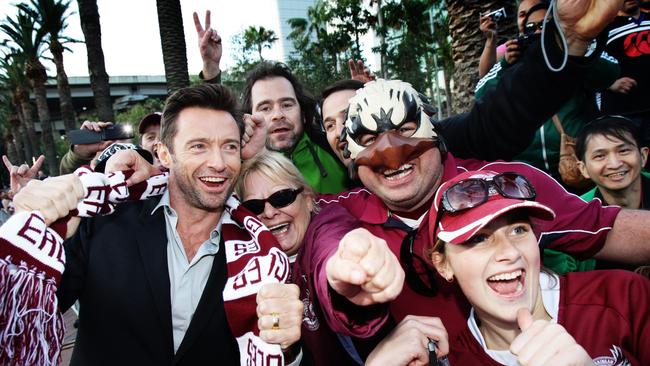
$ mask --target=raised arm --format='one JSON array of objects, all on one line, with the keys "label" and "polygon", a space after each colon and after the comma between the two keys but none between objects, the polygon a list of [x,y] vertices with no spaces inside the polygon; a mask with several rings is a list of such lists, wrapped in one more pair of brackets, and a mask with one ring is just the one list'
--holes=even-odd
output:
[{"label": "raised arm", "polygon": [[[467,158],[479,158],[483,160],[511,159],[529,145],[537,129],[569,100],[576,89],[577,85],[581,85],[587,69],[596,55],[586,59],[583,57],[592,39],[614,18],[621,0],[559,0],[558,5],[558,23],[562,29],[567,40],[569,59],[565,68],[559,72],[551,71],[546,64],[542,51],[541,42],[536,42],[528,48],[523,58],[504,75],[495,89],[490,90],[481,100],[476,102],[469,112],[443,121],[441,127],[449,148],[457,156]],[[557,41],[557,35],[552,31],[555,27],[548,24],[545,47],[552,65],[558,66],[562,62],[563,52]]]},{"label": "raised arm", "polygon": [[612,227],[602,248],[595,256],[596,258],[619,262],[642,265],[646,265],[650,263],[650,224],[650,211],[644,210],[638,210],[622,209],[617,216]]},{"label": "raised arm", "polygon": [[490,16],[485,15],[481,15],[480,22],[480,30],[482,31],[486,38],[485,44],[479,61],[479,77],[482,77],[488,73],[497,60],[497,33],[498,35],[497,24]]},{"label": "raised arm", "polygon": [[201,23],[197,12],[193,12],[193,18],[198,38],[198,44],[201,57],[203,61],[203,66],[201,74],[201,78],[208,82],[220,83],[220,62],[223,50],[221,37],[219,35],[216,30],[211,28],[211,13],[208,9],[205,14],[205,21],[203,26]]}]

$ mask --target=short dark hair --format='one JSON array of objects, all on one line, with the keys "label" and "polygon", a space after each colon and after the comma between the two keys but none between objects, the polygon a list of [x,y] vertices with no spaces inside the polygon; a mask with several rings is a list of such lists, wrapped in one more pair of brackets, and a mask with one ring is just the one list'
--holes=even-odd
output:
[{"label": "short dark hair", "polygon": [[343,79],[336,82],[328,86],[322,91],[321,98],[319,102],[319,113],[315,122],[323,131],[325,130],[324,126],[323,115],[322,107],[325,99],[331,95],[337,92],[345,90],[358,90],[364,87],[365,83],[358,80],[350,79]]},{"label": "short dark hair", "polygon": [[200,84],[200,85],[183,88],[177,91],[168,98],[164,107],[161,118],[161,142],[166,145],[170,152],[173,152],[173,140],[177,131],[177,122],[178,116],[182,110],[192,107],[197,107],[228,112],[234,118],[240,133],[240,139],[243,134],[244,130],[243,114],[241,110],[236,96],[228,87],[218,84]]},{"label": "short dark hair", "polygon": [[332,94],[339,91],[346,90],[358,90],[364,87],[364,83],[358,80],[350,79],[343,79],[336,82],[326,87],[323,91],[321,96],[321,100],[325,99]]},{"label": "short dark hair", "polygon": [[641,148],[641,136],[639,128],[635,125],[633,121],[627,118],[622,116],[607,115],[598,118],[585,125],[576,137],[576,155],[580,160],[585,161],[586,147],[591,136],[598,135],[602,135],[606,137],[615,138]]},{"label": "short dark hair", "polygon": [[286,64],[279,62],[262,61],[257,65],[248,73],[244,87],[242,96],[243,110],[249,113],[253,111],[251,91],[254,84],[259,80],[277,77],[281,77],[286,79],[291,83],[298,102],[300,106],[304,125],[312,124],[315,116],[316,101],[305,89]]}]

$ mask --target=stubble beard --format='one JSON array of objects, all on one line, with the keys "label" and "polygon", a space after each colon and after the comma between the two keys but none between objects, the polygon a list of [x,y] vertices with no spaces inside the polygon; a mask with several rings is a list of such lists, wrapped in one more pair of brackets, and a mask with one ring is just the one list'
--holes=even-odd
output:
[{"label": "stubble beard", "polygon": [[[204,196],[200,190],[193,183],[191,179],[180,171],[180,168],[174,175],[174,180],[183,198],[189,205],[202,210],[211,212],[223,210],[226,200],[232,193],[234,188],[232,183],[221,198],[220,195],[213,196],[209,195]],[[233,180],[229,178],[229,182]]]},{"label": "stubble beard", "polygon": [[280,141],[272,140],[270,136],[266,141],[266,146],[268,150],[284,153],[292,151],[296,144],[297,144],[298,138],[296,134],[292,132],[291,136],[287,139],[281,140]]}]

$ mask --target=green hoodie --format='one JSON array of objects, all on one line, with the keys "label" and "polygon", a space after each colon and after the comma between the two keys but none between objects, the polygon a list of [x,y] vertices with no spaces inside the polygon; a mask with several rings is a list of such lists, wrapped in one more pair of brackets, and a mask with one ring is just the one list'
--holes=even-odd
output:
[{"label": "green hoodie", "polygon": [[347,190],[347,173],[337,159],[311,140],[305,132],[302,136],[294,148],[292,152],[286,154],[293,162],[311,187],[318,193],[339,193]]}]

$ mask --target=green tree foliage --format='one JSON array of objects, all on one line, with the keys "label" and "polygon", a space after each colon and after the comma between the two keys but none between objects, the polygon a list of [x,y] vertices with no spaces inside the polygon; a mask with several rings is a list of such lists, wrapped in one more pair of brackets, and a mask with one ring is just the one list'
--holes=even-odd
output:
[{"label": "green tree foliage", "polygon": [[164,101],[156,98],[148,98],[142,103],[138,103],[124,111],[116,114],[116,121],[117,123],[130,125],[133,129],[135,135],[134,142],[139,144],[140,138],[138,131],[137,132],[139,121],[146,115],[153,112],[161,112],[164,105]]},{"label": "green tree foliage", "polygon": [[273,30],[267,29],[261,26],[258,27],[254,26],[250,26],[244,30],[243,35],[244,49],[247,51],[255,50],[258,53],[259,61],[263,61],[262,50],[265,48],[271,48],[273,44],[278,40],[278,38]]},{"label": "green tree foliage", "polygon": [[233,51],[234,49],[233,55],[235,59],[235,66],[222,73],[222,83],[230,87],[238,93],[241,93],[245,82],[246,74],[260,61],[255,59],[254,54],[255,51],[246,45],[245,39],[245,30],[232,37]]},{"label": "green tree foliage", "polygon": [[[380,9],[373,14],[360,0],[341,0],[336,2],[326,1],[317,1],[314,6],[308,9],[307,18],[294,18],[287,21],[293,30],[287,38],[292,41],[296,51],[288,61],[290,67],[316,92],[335,81],[344,78],[349,78],[347,63],[348,58],[362,59],[360,38],[369,31],[375,31],[385,42],[372,50],[383,55],[384,69],[379,74],[391,78],[398,78],[412,83],[415,88],[423,92],[431,92],[435,73],[433,54],[437,55],[439,67],[449,72],[453,70],[449,35],[446,29],[446,11],[445,2],[441,0],[382,0]],[[430,20],[434,20],[433,27]]]},{"label": "green tree foliage", "polygon": [[67,20],[70,15],[70,0],[32,0],[28,3],[22,3],[17,5],[18,8],[27,13],[32,13],[33,17],[46,35],[45,37],[49,50],[53,57],[53,61],[56,67],[57,86],[62,118],[64,122],[66,130],[74,129],[76,124],[74,106],[73,108],[71,93],[66,72],[64,67],[63,56],[64,51],[70,51],[66,44],[80,42],[62,34],[67,27]]},{"label": "green tree foliage", "polygon": [[[353,1],[342,1],[335,4],[325,1],[317,1],[308,11],[308,18],[294,18],[287,20],[293,31],[286,37],[293,42],[295,51],[288,60],[288,64],[296,75],[302,80],[308,88],[317,93],[328,85],[337,80],[349,77],[346,64],[347,59],[358,54],[353,54],[352,39],[347,27],[342,24],[352,17],[345,17],[344,7]],[[361,29],[369,27],[365,24],[356,24]]]},{"label": "green tree foliage", "polygon": [[50,173],[58,171],[58,162],[55,149],[53,131],[49,108],[47,104],[45,83],[48,77],[45,68],[41,62],[44,45],[45,31],[41,28],[36,27],[37,18],[35,12],[22,9],[21,8],[15,18],[7,17],[4,22],[0,25],[0,28],[9,39],[11,44],[19,50],[17,56],[24,59],[25,65],[25,72],[34,93],[39,120],[42,131],[41,135],[46,159],[47,169]]},{"label": "green tree foliage", "polygon": [[[385,73],[388,78],[396,78],[410,82],[418,90],[424,92],[431,88],[433,77],[433,65],[434,39],[429,14],[436,1],[432,0],[405,0],[399,1],[391,0],[382,4],[383,25],[375,27],[378,34],[383,35],[386,42],[374,50],[378,52],[382,52],[385,56],[386,69]],[[440,39],[445,40],[444,36]]]},{"label": "green tree foliage", "polygon": [[331,17],[330,26],[334,28],[335,32],[341,35],[348,35],[352,42],[352,46],[350,57],[357,59],[361,59],[361,49],[360,38],[369,31],[375,22],[375,18],[364,6],[363,2],[359,0],[337,0],[331,8],[329,16]]}]

